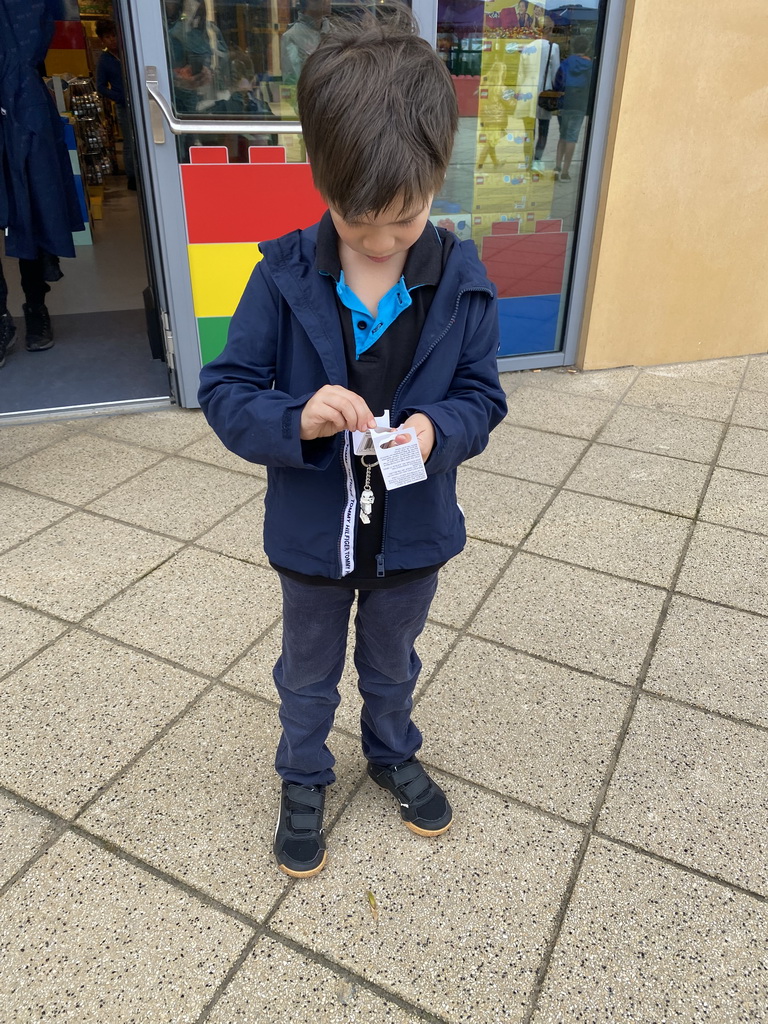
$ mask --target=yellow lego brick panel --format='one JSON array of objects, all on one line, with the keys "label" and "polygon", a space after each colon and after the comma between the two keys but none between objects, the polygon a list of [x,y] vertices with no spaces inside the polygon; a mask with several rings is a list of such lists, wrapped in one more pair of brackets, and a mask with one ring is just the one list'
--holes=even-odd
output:
[{"label": "yellow lego brick panel", "polygon": [[262,257],[257,243],[244,243],[228,243],[194,244],[188,246],[188,250],[195,316],[200,317],[232,316],[254,267]]},{"label": "yellow lego brick panel", "polygon": [[85,50],[63,49],[52,49],[48,50],[45,59],[45,68],[48,76],[59,75],[69,73],[76,77],[89,77],[91,74]]}]

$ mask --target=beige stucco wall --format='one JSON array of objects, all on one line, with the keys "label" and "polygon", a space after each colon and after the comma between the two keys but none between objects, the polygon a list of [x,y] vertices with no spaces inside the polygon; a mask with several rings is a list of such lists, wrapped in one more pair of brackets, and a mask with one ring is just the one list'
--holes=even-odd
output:
[{"label": "beige stucco wall", "polygon": [[578,362],[585,369],[633,364],[649,365],[767,351],[768,340],[768,0],[706,5],[686,0],[636,0],[628,5],[621,67],[599,215],[588,297]]}]

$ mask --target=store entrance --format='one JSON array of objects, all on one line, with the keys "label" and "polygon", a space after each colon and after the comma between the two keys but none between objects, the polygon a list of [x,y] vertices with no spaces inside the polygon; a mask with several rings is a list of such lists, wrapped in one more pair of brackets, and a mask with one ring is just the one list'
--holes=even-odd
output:
[{"label": "store entrance", "polygon": [[[67,257],[43,262],[44,306],[50,319],[51,340],[42,328],[43,345],[33,343],[41,332],[37,289],[31,297],[29,275],[39,277],[33,262],[12,258],[0,243],[3,273],[8,293],[6,305],[17,330],[0,369],[0,418],[10,420],[27,414],[72,411],[97,406],[169,403],[170,386],[163,344],[144,217],[145,183],[132,165],[130,103],[115,103],[124,49],[133,41],[119,32],[110,76],[99,76],[99,63],[105,51],[102,21],[115,18],[111,2],[64,0],[48,48],[43,44],[45,80],[60,113],[84,228],[73,232],[75,258]],[[103,38],[95,35],[98,24]]]}]

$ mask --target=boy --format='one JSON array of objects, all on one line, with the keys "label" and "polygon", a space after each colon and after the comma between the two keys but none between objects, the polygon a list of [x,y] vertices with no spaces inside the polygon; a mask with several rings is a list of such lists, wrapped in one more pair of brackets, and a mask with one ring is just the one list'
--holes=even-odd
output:
[{"label": "boy", "polygon": [[591,58],[587,56],[589,48],[589,40],[584,36],[576,36],[572,42],[571,54],[561,63],[555,76],[553,88],[563,94],[558,104],[559,136],[554,173],[555,178],[566,182],[571,180],[569,172],[580,130],[588,108],[590,96],[593,65]]},{"label": "boy", "polygon": [[[457,125],[457,101],[446,67],[401,13],[396,20],[338,25],[306,61],[298,85],[298,104],[315,184],[330,206],[319,225],[262,245],[262,254],[234,316],[225,352],[202,370],[200,402],[210,423],[227,447],[242,457],[268,466],[264,537],[269,561],[280,574],[283,596],[283,646],[273,673],[281,702],[282,734],[274,761],[283,786],[273,849],[280,869],[295,878],[315,875],[327,862],[323,825],[324,788],[334,781],[334,758],[325,744],[339,699],[337,687],[343,669],[349,613],[357,591],[355,661],[363,703],[361,718],[362,746],[372,780],[395,796],[405,825],[418,834],[432,837],[447,831],[453,816],[447,797],[415,758],[423,738],[411,718],[412,696],[421,665],[412,645],[424,627],[441,566],[465,546],[464,520],[455,495],[456,465],[482,451],[507,409],[496,367],[498,328],[495,295],[472,246],[428,223],[431,199],[444,180]],[[414,428],[428,479],[386,492],[375,458],[354,456],[350,431],[367,431],[387,409],[394,428]],[[409,440],[395,430],[392,444]]]},{"label": "boy", "polygon": [[105,48],[99,58],[96,70],[96,80],[97,90],[101,96],[114,102],[123,140],[123,157],[125,172],[127,176],[127,188],[132,191],[136,191],[133,131],[129,112],[126,103],[126,98],[116,24],[113,20],[104,18],[97,21],[95,30],[97,36]]}]

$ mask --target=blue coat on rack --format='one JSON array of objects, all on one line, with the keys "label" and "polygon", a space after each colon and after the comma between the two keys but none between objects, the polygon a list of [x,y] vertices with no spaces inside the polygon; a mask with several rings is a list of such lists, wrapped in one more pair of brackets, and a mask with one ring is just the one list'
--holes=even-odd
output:
[{"label": "blue coat on rack", "polygon": [[6,256],[34,260],[41,252],[70,257],[76,256],[71,233],[84,227],[75,188],[72,169],[60,119],[53,99],[37,68],[44,61],[55,27],[55,20],[62,17],[61,0],[0,0],[0,172],[0,228],[8,228],[5,244]]}]

